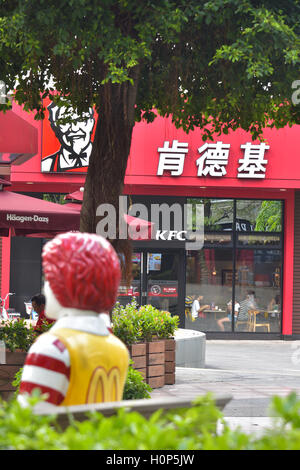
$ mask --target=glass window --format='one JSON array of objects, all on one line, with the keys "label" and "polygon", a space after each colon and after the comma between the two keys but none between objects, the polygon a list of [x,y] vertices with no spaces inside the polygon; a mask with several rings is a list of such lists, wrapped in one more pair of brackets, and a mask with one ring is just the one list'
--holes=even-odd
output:
[{"label": "glass window", "polygon": [[236,232],[245,231],[276,232],[281,232],[282,228],[282,202],[275,200],[236,200]]},{"label": "glass window", "polygon": [[261,234],[238,234],[238,245],[255,246],[275,246],[280,247],[281,241],[281,236],[279,235],[273,235],[263,234],[259,233]]},{"label": "glass window", "polygon": [[282,258],[280,250],[260,249],[242,249],[237,251],[236,256],[236,271],[235,294],[236,301],[241,305],[250,294],[253,298],[253,307],[249,307],[249,310],[255,310],[256,324],[254,329],[254,318],[250,318],[248,312],[243,312],[242,318],[243,322],[237,321],[235,331],[270,332],[280,332],[281,304],[281,275]]},{"label": "glass window", "polygon": [[233,219],[233,200],[225,199],[204,199],[188,198],[187,203],[192,205],[197,204],[204,204],[204,230],[206,234],[206,232],[227,231],[232,231]]},{"label": "glass window", "polygon": [[205,248],[198,251],[191,251],[187,252],[186,300],[186,328],[198,329],[201,331],[214,331],[222,329],[219,320],[226,318],[225,322],[230,323],[228,315],[230,314],[232,295],[232,249],[220,248]]},{"label": "glass window", "polygon": [[232,244],[232,236],[231,234],[223,233],[217,233],[209,232],[204,234],[204,245],[205,247],[212,246],[227,246]]},{"label": "glass window", "polygon": [[256,200],[194,199],[188,199],[188,203],[203,204],[205,217],[204,226],[204,246],[200,251],[187,251],[185,327],[206,332],[212,331],[261,332],[281,332],[281,324],[282,244],[282,201]]}]

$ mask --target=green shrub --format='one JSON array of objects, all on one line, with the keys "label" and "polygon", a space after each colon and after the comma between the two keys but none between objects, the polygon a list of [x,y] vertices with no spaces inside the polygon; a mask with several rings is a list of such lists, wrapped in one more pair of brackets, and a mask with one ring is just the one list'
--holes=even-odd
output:
[{"label": "green shrub", "polygon": [[27,325],[24,319],[21,319],[17,321],[13,320],[9,321],[2,321],[0,324],[0,340],[4,341],[6,347],[9,351],[13,352],[18,349],[20,349],[27,352],[37,336],[32,327]]},{"label": "green shrub", "polygon": [[145,382],[141,373],[133,368],[130,363],[128,370],[127,378],[125,383],[123,395],[123,400],[139,399],[143,399],[150,398],[150,394],[153,389]]},{"label": "green shrub", "polygon": [[176,329],[178,328],[179,318],[178,316],[173,316],[167,311],[163,311],[157,309],[151,305],[147,305],[140,307],[137,313],[140,322],[142,333],[142,337],[147,341],[152,341],[153,337],[156,337],[160,339],[166,339],[174,336]]},{"label": "green shrub", "polygon": [[114,334],[122,340],[125,344],[129,345],[141,341],[152,341],[154,337],[161,339],[166,339],[174,336],[175,332],[178,327],[179,320],[179,316],[171,316],[170,312],[158,310],[151,305],[142,306],[138,308],[136,301],[134,300],[129,304],[123,306],[117,303],[112,313],[112,322]]},{"label": "green shrub", "polygon": [[27,324],[24,319],[21,318],[17,320],[3,321],[0,322],[0,340],[4,341],[6,347],[11,353],[17,350],[21,350],[27,352],[30,348],[33,343],[40,334],[48,331],[53,325],[45,321],[41,324],[39,331],[35,331],[32,326]]},{"label": "green shrub", "polygon": [[137,314],[137,303],[133,300],[129,305],[123,306],[117,302],[114,308],[112,313],[112,317],[113,333],[121,340],[128,345],[141,341],[142,337],[142,332]]},{"label": "green shrub", "polygon": [[38,394],[31,396],[31,406],[23,409],[16,400],[7,403],[3,402],[0,407],[0,450],[104,450],[110,450],[193,449],[201,448],[202,438],[206,432],[216,433],[216,425],[221,413],[215,407],[212,400],[207,397],[201,398],[195,406],[189,409],[172,411],[163,416],[161,411],[156,411],[149,420],[136,412],[130,412],[123,409],[113,416],[105,419],[100,413],[89,413],[86,421],[78,422],[70,417],[70,424],[63,433],[57,424],[54,416],[38,416],[33,413],[32,406],[38,402]]}]

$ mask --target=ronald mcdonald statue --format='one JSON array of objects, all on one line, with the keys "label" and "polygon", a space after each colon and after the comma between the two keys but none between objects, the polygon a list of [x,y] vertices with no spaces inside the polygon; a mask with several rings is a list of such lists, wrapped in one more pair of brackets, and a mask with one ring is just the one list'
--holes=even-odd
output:
[{"label": "ronald mcdonald statue", "polygon": [[48,397],[46,401],[51,404],[64,406],[121,400],[128,367],[129,357],[126,346],[110,332],[109,312],[115,304],[121,275],[118,256],[109,242],[96,234],[70,232],[57,236],[45,245],[42,256],[45,279],[44,291],[46,298],[45,314],[48,318],[56,320],[51,329],[39,336],[28,352],[23,371],[18,399],[26,404],[26,394],[37,388]]}]

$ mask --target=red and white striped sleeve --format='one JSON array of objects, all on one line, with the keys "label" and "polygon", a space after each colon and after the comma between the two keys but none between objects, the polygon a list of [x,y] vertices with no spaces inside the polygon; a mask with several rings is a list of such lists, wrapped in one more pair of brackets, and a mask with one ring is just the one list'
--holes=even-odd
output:
[{"label": "red and white striped sleeve", "polygon": [[47,394],[48,396],[46,401],[54,405],[58,405],[63,401],[68,389],[70,376],[70,356],[66,346],[62,343],[60,339],[53,334],[48,333],[39,337],[29,350],[23,370],[20,387],[19,395],[29,394],[37,387],[43,394]]}]

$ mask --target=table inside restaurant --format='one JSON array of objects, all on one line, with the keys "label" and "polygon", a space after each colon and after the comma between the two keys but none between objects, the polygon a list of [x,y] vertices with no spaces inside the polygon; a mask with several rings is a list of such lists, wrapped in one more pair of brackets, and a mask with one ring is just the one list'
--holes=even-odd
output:
[{"label": "table inside restaurant", "polygon": [[221,309],[206,309],[202,312],[209,315],[215,314],[214,315],[215,320],[217,320],[217,313],[219,317],[220,316],[222,315],[222,317],[226,316],[227,312],[225,310]]},{"label": "table inside restaurant", "polygon": [[278,317],[276,318],[280,317],[281,313],[281,311],[277,310],[273,310],[261,309],[257,308],[259,309],[255,309],[256,315],[260,314],[264,316],[267,319],[269,316],[274,318]]},{"label": "table inside restaurant", "polygon": [[260,310],[259,313],[261,313],[267,319],[273,318],[274,319],[278,321],[280,321],[281,317],[281,311],[279,310]]}]

